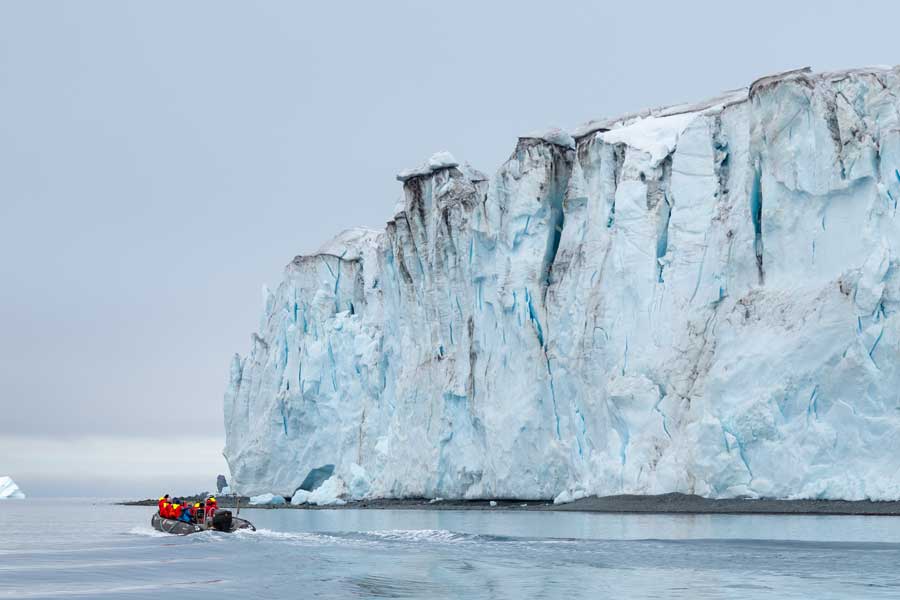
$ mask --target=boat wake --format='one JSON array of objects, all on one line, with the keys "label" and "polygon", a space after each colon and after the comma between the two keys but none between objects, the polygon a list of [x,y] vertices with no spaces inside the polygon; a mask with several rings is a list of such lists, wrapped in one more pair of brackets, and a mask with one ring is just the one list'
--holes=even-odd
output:
[{"label": "boat wake", "polygon": [[151,527],[139,526],[131,528],[128,532],[129,534],[134,535],[149,537],[160,538],[166,538],[170,537],[169,534],[164,533],[156,530]]}]

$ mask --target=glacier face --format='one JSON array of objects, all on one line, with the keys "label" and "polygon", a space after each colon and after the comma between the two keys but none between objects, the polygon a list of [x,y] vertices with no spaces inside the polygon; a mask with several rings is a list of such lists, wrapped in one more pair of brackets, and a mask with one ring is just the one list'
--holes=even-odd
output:
[{"label": "glacier face", "polygon": [[330,464],[354,496],[565,499],[590,494],[686,492],[712,496],[900,499],[900,345],[900,217],[900,69],[870,69],[816,74],[801,70],[776,75],[704,103],[651,110],[586,125],[570,133],[553,130],[521,138],[510,158],[491,179],[442,152],[420,168],[401,173],[404,198],[384,231],[350,230],[313,255],[294,258],[276,292],[265,291],[265,310],[248,356],[234,358],[225,399],[226,455],[237,488],[244,493],[276,492],[290,497],[311,469]]}]

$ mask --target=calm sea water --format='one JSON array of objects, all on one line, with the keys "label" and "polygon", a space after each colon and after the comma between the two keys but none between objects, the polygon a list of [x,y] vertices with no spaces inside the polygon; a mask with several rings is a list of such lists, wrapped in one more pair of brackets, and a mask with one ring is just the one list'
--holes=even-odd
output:
[{"label": "calm sea water", "polygon": [[410,598],[817,598],[900,598],[900,519],[881,517],[615,515],[535,512],[371,510],[288,511],[241,510],[261,530],[234,534],[204,533],[178,538],[150,529],[151,508],[114,506],[102,500],[30,500],[0,502],[0,598]]}]

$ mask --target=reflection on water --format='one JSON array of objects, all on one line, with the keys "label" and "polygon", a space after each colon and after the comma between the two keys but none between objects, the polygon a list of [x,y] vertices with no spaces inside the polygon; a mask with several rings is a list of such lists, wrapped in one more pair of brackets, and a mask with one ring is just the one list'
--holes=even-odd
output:
[{"label": "reflection on water", "polygon": [[0,503],[0,598],[84,597],[89,598],[182,598],[315,597],[330,598],[644,598],[900,598],[900,576],[894,573],[900,552],[900,519],[877,517],[678,515],[612,515],[565,513],[481,511],[349,510],[319,511],[242,510],[261,531],[224,534],[207,532],[179,538],[149,528],[150,508],[112,506],[102,502],[29,500]]}]

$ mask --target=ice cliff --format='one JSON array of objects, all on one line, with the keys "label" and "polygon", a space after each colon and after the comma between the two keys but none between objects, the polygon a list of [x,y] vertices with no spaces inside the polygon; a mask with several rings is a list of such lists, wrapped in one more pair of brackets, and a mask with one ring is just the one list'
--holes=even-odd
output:
[{"label": "ice cliff", "polygon": [[265,291],[265,309],[248,355],[234,358],[225,403],[226,457],[240,492],[292,495],[312,469],[332,464],[347,496],[568,499],[586,494],[687,492],[710,496],[900,499],[900,112],[900,68],[873,68],[815,74],[806,69],[771,76],[707,102],[651,110],[588,124],[570,133],[554,130],[526,135],[492,179],[441,152],[421,167],[400,173],[404,198],[384,231],[350,230],[314,254],[293,259],[276,291]]}]

